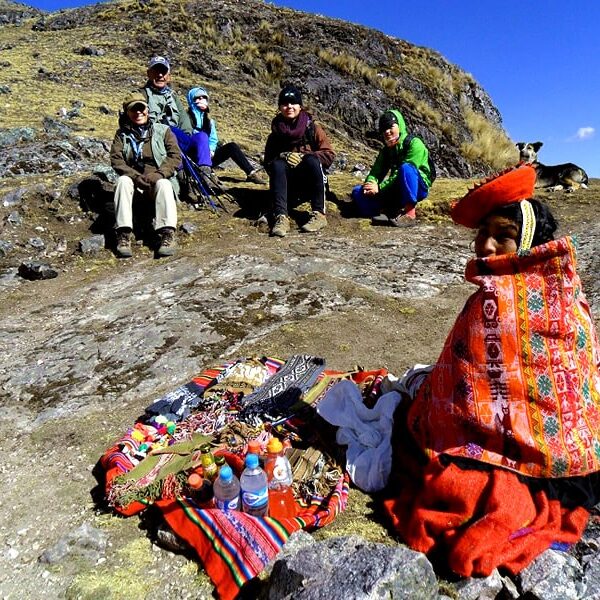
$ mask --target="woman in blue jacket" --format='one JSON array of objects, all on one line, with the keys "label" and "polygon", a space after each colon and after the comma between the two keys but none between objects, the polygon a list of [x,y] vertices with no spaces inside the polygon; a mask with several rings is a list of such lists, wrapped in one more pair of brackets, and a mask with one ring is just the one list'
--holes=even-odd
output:
[{"label": "woman in blue jacket", "polygon": [[220,144],[218,138],[215,121],[209,117],[209,95],[206,89],[201,87],[194,87],[188,92],[187,97],[189,108],[189,112],[194,130],[193,138],[197,141],[191,147],[188,154],[193,161],[200,165],[218,166],[230,158],[242,169],[246,175],[247,181],[258,184],[267,183],[260,175],[260,167],[254,167],[236,142]]}]

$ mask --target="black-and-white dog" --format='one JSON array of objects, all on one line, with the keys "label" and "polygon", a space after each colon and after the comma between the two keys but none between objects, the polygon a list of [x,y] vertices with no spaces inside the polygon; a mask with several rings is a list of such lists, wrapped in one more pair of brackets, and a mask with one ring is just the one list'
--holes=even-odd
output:
[{"label": "black-and-white dog", "polygon": [[551,191],[555,191],[564,189],[568,192],[572,192],[579,188],[587,188],[588,177],[584,169],[572,163],[568,163],[556,165],[544,165],[537,160],[537,154],[539,150],[543,145],[543,142],[525,143],[521,142],[516,144],[520,154],[520,160],[526,163],[530,163],[535,167],[537,175],[535,186],[537,188],[546,188]]}]

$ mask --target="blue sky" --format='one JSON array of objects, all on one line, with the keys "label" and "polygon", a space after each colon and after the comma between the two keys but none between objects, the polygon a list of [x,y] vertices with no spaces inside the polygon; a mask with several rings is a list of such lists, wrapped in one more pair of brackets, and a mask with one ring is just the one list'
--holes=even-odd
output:
[{"label": "blue sky", "polygon": [[[534,1],[496,0],[432,0],[408,3],[397,0],[378,0],[374,5],[364,1],[280,0],[272,3],[363,24],[415,44],[432,48],[473,76],[490,95],[502,114],[505,129],[514,141],[543,141],[544,145],[540,152],[540,160],[547,164],[573,162],[585,168],[590,176],[600,178],[600,45],[597,41],[597,31],[600,20],[600,2],[593,0],[573,0],[569,2],[554,0]],[[47,10],[57,10],[87,3],[79,0],[34,0],[28,4]]]}]

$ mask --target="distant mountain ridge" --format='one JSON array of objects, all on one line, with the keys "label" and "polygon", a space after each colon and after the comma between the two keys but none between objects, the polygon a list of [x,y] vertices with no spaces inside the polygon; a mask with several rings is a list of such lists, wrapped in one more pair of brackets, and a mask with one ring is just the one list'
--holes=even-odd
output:
[{"label": "distant mountain ridge", "polygon": [[[256,0],[206,0],[200,3],[183,0],[120,0],[47,14],[7,0],[0,0],[0,42],[16,36],[15,27],[27,38],[27,50],[36,60],[29,66],[32,80],[44,79],[44,86],[56,85],[59,93],[72,92],[63,102],[81,100],[89,110],[82,110],[81,124],[109,137],[117,122],[90,110],[101,96],[115,110],[126,92],[143,82],[146,62],[153,53],[169,56],[173,66],[174,87],[182,92],[199,83],[212,90],[221,130],[255,152],[260,152],[274,112],[277,92],[283,82],[292,81],[302,87],[306,102],[328,129],[340,150],[367,157],[378,144],[374,124],[381,111],[394,105],[404,113],[410,132],[422,137],[434,157],[440,174],[464,178],[483,174],[506,165],[515,147],[503,131],[501,116],[488,94],[472,77],[434,51],[408,43],[360,25],[278,7]],[[101,56],[80,60],[75,58],[87,44],[102,49]],[[15,82],[13,93],[28,94],[24,72],[21,83]],[[72,94],[79,87],[77,100]]]}]

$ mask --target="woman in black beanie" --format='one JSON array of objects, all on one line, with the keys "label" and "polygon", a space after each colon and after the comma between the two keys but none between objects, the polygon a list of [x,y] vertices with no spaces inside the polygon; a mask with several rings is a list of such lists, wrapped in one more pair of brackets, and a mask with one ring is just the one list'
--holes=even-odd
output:
[{"label": "woman in black beanie", "polygon": [[305,199],[310,200],[311,212],[308,220],[300,229],[304,232],[317,232],[327,225],[325,214],[325,185],[326,179],[323,170],[330,166],[333,161],[335,154],[323,129],[303,107],[301,91],[293,85],[286,85],[280,92],[278,102],[279,112],[272,122],[271,131],[266,143],[264,160],[265,168],[269,172],[274,222],[271,231],[271,236],[284,237],[289,233],[290,225],[288,214],[288,202]]}]

